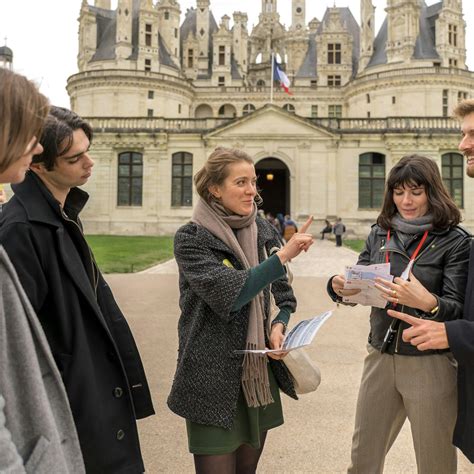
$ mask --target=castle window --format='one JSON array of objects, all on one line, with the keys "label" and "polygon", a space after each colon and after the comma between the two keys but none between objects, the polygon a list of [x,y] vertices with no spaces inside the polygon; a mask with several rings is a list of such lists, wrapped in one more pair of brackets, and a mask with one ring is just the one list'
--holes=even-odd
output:
[{"label": "castle window", "polygon": [[468,99],[468,94],[467,92],[459,91],[458,94],[458,102],[462,102],[460,101],[464,100]]},{"label": "castle window", "polygon": [[150,90],[148,92],[148,99],[154,99],[154,91]]},{"label": "castle window", "polygon": [[367,118],[371,119],[369,118],[371,118],[371,114],[369,110],[367,113]]},{"label": "castle window", "polygon": [[164,15],[164,19],[167,20],[169,20],[170,15],[168,11],[165,11]]},{"label": "castle window", "polygon": [[258,88],[259,87],[265,87],[265,81],[261,79],[259,79],[256,84]]},{"label": "castle window", "polygon": [[329,105],[328,108],[328,117],[331,118],[341,118],[342,116],[342,105]]},{"label": "castle window", "polygon": [[172,155],[172,200],[171,205],[177,207],[188,207],[192,206],[192,187],[193,155],[186,152],[179,152]]},{"label": "castle window", "polygon": [[328,46],[328,64],[341,64],[341,44],[337,43],[329,43]]},{"label": "castle window", "polygon": [[176,28],[174,28],[174,37],[177,38],[178,38],[178,29]]},{"label": "castle window", "polygon": [[147,46],[151,46],[152,44],[152,25],[150,24],[146,24],[145,27],[145,45]]},{"label": "castle window", "polygon": [[396,96],[392,96],[392,104],[396,104]]},{"label": "castle window", "polygon": [[370,94],[366,94],[366,100],[369,105],[371,102]]},{"label": "castle window", "polygon": [[223,76],[219,76],[218,79],[218,86],[225,86],[225,77]]},{"label": "castle window", "polygon": [[310,83],[310,87],[312,88],[316,88],[317,86],[317,80],[311,80]]},{"label": "castle window", "polygon": [[147,109],[147,117],[152,118],[154,115],[154,110],[152,109]]},{"label": "castle window", "polygon": [[456,47],[457,47],[457,26],[452,24],[449,24],[448,27],[448,41],[449,45]]},{"label": "castle window", "polygon": [[457,59],[451,58],[449,58],[449,66],[452,67],[457,67],[458,63]]},{"label": "castle window", "polygon": [[318,116],[318,105],[311,105],[311,117],[313,118],[317,118]]},{"label": "castle window", "polygon": [[385,157],[383,154],[370,152],[359,155],[359,208],[364,209],[379,209],[382,205],[385,183]]},{"label": "castle window", "polygon": [[218,64],[221,65],[225,65],[225,46],[221,46],[223,45],[219,46],[219,57]]},{"label": "castle window", "polygon": [[442,95],[442,115],[443,117],[447,117],[448,115],[448,110],[449,106],[448,97],[449,91],[447,90],[443,90]]},{"label": "castle window", "polygon": [[181,114],[182,110],[182,105],[180,104],[178,104],[178,114]]},{"label": "castle window", "polygon": [[293,104],[285,104],[282,108],[288,112],[295,114],[295,108]]},{"label": "castle window", "polygon": [[143,156],[141,153],[131,152],[120,153],[118,157],[118,180],[117,203],[118,206],[142,206],[143,175]]},{"label": "castle window", "polygon": [[252,104],[245,104],[243,108],[243,115],[247,115],[256,110],[255,106]]},{"label": "castle window", "polygon": [[328,75],[328,79],[327,82],[329,87],[336,87],[341,86],[341,76],[339,75]]},{"label": "castle window", "polygon": [[188,68],[193,68],[193,65],[194,53],[193,49],[188,49]]},{"label": "castle window", "polygon": [[447,153],[442,156],[442,179],[448,191],[458,207],[463,208],[463,156],[458,153]]}]

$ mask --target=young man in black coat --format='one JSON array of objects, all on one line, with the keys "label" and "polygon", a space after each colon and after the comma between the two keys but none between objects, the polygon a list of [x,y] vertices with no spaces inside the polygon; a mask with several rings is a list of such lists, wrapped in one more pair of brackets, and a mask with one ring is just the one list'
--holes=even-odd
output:
[{"label": "young man in black coat", "polygon": [[12,186],[15,194],[4,207],[0,220],[0,242],[6,249],[18,273],[22,284],[43,327],[66,388],[88,473],[142,473],[144,469],[139,442],[136,419],[152,415],[154,411],[142,363],[130,329],[98,267],[83,234],[79,215],[89,196],[77,187],[85,184],[91,175],[94,163],[89,154],[92,131],[89,125],[74,113],[66,109],[53,107],[47,119],[41,143],[44,149],[43,154],[35,156],[24,183]]},{"label": "young man in black coat", "polygon": [[[458,363],[458,415],[453,439],[453,443],[460,448],[469,460],[474,463],[474,321],[474,253],[471,246],[471,251],[468,280],[466,290],[463,318],[442,323],[424,319],[418,319],[403,313],[389,310],[388,313],[409,323],[413,326],[403,332],[403,339],[415,346],[422,351],[430,349],[443,349],[450,348]],[[474,178],[474,100],[467,100],[458,104],[454,112],[461,122],[462,139],[459,145],[459,149],[464,155],[466,159],[466,173],[468,177]]]}]

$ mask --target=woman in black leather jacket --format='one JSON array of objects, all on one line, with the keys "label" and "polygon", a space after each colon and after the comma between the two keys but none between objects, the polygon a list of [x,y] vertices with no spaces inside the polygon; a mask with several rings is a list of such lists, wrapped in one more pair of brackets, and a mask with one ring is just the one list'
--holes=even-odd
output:
[{"label": "woman in black leather jacket", "polygon": [[[387,315],[387,309],[391,307],[418,317],[443,321],[461,318],[466,284],[470,245],[470,235],[458,225],[461,218],[460,212],[444,187],[437,165],[432,159],[412,154],[401,159],[390,172],[386,185],[383,208],[367,239],[365,247],[357,263],[363,265],[390,262],[390,272],[394,277],[393,282],[379,280],[376,286],[388,303],[385,309],[371,307],[368,355],[365,360],[358,400],[352,446],[350,473],[382,473],[386,455],[397,436],[406,418],[410,421],[418,469],[419,473],[455,473],[457,461],[452,439],[456,415],[456,364],[449,351],[420,351],[402,340],[402,332],[408,325]],[[344,290],[345,276],[337,275],[328,281],[328,292],[334,301],[341,302],[350,290]]]}]

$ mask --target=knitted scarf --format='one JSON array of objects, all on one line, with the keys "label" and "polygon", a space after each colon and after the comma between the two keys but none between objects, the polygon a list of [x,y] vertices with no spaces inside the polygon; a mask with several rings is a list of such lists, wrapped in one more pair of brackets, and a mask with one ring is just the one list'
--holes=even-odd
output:
[{"label": "knitted scarf", "polygon": [[[255,204],[252,214],[245,216],[240,216],[232,213],[217,202],[206,203],[203,199],[199,199],[194,209],[191,221],[205,228],[232,250],[244,268],[249,269],[259,264],[257,240],[257,226],[256,222],[257,208]],[[271,394],[267,368],[267,357],[259,354],[246,353],[244,356],[242,378],[242,388],[248,407],[257,407],[272,403],[273,399]],[[251,300],[246,345],[246,350],[265,349],[264,324],[264,304],[263,293],[261,292]]]},{"label": "knitted scarf", "polygon": [[403,219],[399,213],[398,213],[393,216],[391,223],[392,228],[396,230],[405,234],[413,235],[417,234],[422,233],[426,230],[431,231],[433,228],[433,216],[430,214],[426,214],[423,216],[413,219],[409,220]]}]

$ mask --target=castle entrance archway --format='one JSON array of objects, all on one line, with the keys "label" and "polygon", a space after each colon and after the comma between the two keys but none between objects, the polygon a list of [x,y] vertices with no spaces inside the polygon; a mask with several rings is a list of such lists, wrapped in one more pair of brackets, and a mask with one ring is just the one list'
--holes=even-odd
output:
[{"label": "castle entrance archway", "polygon": [[279,213],[286,214],[290,214],[290,171],[284,162],[279,159],[271,157],[260,160],[256,165],[256,172],[258,179],[258,187],[264,203],[261,207],[266,213],[270,212],[274,216]]}]

